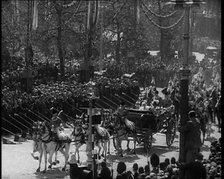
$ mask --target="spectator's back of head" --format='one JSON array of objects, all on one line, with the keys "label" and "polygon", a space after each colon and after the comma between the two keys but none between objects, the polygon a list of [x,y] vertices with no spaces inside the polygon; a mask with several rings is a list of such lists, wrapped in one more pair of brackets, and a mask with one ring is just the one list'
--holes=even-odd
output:
[{"label": "spectator's back of head", "polygon": [[106,162],[103,161],[101,164],[101,167],[104,168],[106,167]]},{"label": "spectator's back of head", "polygon": [[138,165],[139,164],[135,163],[133,165],[133,171],[136,172],[138,171]]},{"label": "spectator's back of head", "polygon": [[162,162],[158,165],[160,166],[160,170],[163,170],[163,172],[166,168],[166,163],[164,162]]},{"label": "spectator's back of head", "polygon": [[119,162],[117,166],[117,170],[118,174],[120,174],[124,172],[125,170],[126,172],[126,164],[123,162]]},{"label": "spectator's back of head", "polygon": [[159,156],[157,154],[153,153],[150,158],[150,162],[153,167],[158,167],[159,163]]},{"label": "spectator's back of head", "polygon": [[167,164],[167,167],[170,163],[170,159],[169,158],[165,158],[164,162]]},{"label": "spectator's back of head", "polygon": [[144,170],[145,168],[145,173],[148,174],[150,173],[150,166],[149,165],[145,165]]},{"label": "spectator's back of head", "polygon": [[144,173],[144,168],[143,167],[139,167],[139,171],[138,169],[139,173],[140,174]]},{"label": "spectator's back of head", "polygon": [[172,157],[171,160],[171,164],[176,164],[176,160],[175,157]]}]

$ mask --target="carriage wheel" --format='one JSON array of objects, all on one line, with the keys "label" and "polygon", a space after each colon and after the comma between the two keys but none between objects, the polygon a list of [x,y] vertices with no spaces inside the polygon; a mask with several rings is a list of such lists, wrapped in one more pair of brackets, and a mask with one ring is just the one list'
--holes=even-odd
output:
[{"label": "carriage wheel", "polygon": [[170,147],[173,143],[176,133],[176,123],[175,121],[177,120],[173,119],[170,119],[170,120],[167,125],[166,140],[167,146]]},{"label": "carriage wheel", "polygon": [[144,148],[147,152],[147,150],[150,151],[152,147],[152,143],[153,135],[150,129],[145,135],[144,140]]}]

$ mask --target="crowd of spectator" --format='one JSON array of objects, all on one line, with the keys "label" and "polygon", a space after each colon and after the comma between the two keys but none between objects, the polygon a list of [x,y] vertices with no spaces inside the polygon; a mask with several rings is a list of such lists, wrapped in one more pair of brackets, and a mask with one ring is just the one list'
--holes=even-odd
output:
[{"label": "crowd of spectator", "polygon": [[[174,157],[169,158],[165,158],[164,161],[160,161],[158,154],[153,153],[150,158],[150,162],[146,163],[145,165],[141,165],[137,163],[134,163],[131,170],[127,170],[127,167],[125,163],[121,161],[118,163],[116,171],[117,175],[113,178],[120,179],[178,179],[180,175],[180,170],[182,170],[184,174],[184,179],[221,179],[221,139],[211,142],[210,152],[211,152],[208,159],[203,159],[204,156],[200,153],[197,155],[195,160],[187,163],[181,163]],[[101,163],[102,169],[99,175],[98,179],[103,179],[112,178],[112,174],[112,173],[107,166],[105,162]]]}]

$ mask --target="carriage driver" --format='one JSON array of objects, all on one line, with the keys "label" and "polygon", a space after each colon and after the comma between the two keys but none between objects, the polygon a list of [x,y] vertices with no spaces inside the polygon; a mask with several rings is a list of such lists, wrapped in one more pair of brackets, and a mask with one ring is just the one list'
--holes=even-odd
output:
[{"label": "carriage driver", "polygon": [[[121,117],[119,118],[124,119],[127,115],[128,113],[128,112],[125,108],[125,103],[123,102],[122,101],[118,109],[118,117]],[[123,121],[125,120],[121,120]]]},{"label": "carriage driver", "polygon": [[126,127],[128,130],[134,130],[135,128],[135,126],[133,122],[127,119],[128,111],[125,107],[125,103],[123,101],[118,109],[118,113],[117,111],[118,117],[121,121]]}]

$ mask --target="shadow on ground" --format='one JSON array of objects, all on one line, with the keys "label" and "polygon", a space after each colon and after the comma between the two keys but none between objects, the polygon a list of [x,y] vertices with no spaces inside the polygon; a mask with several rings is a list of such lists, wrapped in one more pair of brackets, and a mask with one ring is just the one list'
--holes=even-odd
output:
[{"label": "shadow on ground", "polygon": [[45,172],[47,173],[40,172],[36,172],[35,174],[38,179],[53,179],[51,178],[58,179],[62,179],[66,177],[67,176],[69,176],[69,172],[68,170],[66,171],[62,171],[60,167],[56,168],[54,168],[50,170],[49,169]]}]

